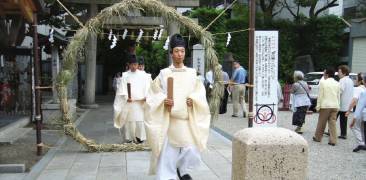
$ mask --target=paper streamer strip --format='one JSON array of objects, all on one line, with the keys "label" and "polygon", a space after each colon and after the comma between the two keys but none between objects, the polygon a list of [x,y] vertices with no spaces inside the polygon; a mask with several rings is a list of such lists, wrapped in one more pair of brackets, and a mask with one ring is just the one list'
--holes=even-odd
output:
[{"label": "paper streamer strip", "polygon": [[163,47],[163,49],[168,50],[169,47],[170,37],[167,37],[165,44]]},{"label": "paper streamer strip", "polygon": [[125,29],[123,34],[122,37],[123,40],[126,38],[128,31],[129,30]]}]

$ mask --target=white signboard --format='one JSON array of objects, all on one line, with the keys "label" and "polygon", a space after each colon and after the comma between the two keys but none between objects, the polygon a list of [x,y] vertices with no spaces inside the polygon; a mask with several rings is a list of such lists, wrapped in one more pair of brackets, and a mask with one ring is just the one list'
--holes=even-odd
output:
[{"label": "white signboard", "polygon": [[205,68],[204,53],[205,53],[204,50],[203,46],[201,44],[197,44],[193,46],[193,68],[197,70],[197,72],[199,72],[202,76],[206,75],[204,73]]},{"label": "white signboard", "polygon": [[253,127],[273,127],[277,126],[277,122],[278,118],[277,110],[278,96],[277,98],[278,68],[278,31],[255,31],[254,46],[254,69],[253,73],[254,77],[253,109],[254,113],[253,123]]}]

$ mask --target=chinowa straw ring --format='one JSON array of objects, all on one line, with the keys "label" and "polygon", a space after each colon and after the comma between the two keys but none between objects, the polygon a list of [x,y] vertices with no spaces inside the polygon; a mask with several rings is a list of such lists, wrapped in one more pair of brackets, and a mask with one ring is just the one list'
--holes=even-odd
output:
[{"label": "chinowa straw ring", "polygon": [[[80,132],[74,124],[69,108],[67,98],[67,86],[76,74],[77,68],[77,63],[84,59],[85,44],[89,36],[100,34],[111,18],[116,16],[121,19],[125,19],[120,17],[126,16],[131,9],[135,9],[142,10],[156,16],[161,16],[168,22],[177,22],[181,27],[184,26],[195,36],[200,40],[205,49],[205,57],[208,67],[214,71],[215,82],[221,82],[222,80],[221,72],[216,53],[214,49],[214,42],[211,33],[205,30],[191,19],[181,15],[174,9],[165,5],[161,2],[156,0],[125,0],[104,9],[96,16],[90,20],[78,30],[63,53],[64,61],[62,70],[59,73],[56,80],[56,86],[60,102],[65,134],[71,137],[76,141],[83,145],[87,151],[92,152],[129,151],[137,151],[150,150],[147,146],[143,144],[126,143],[122,144],[98,144],[93,140],[86,137]],[[223,93],[224,88],[222,83],[215,83],[214,85],[209,104],[212,116],[211,122],[212,121],[217,119],[219,103]]]}]

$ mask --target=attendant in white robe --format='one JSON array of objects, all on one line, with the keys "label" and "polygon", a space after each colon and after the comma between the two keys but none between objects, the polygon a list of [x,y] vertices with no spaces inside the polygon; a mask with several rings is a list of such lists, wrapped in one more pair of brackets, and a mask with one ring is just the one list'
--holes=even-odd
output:
[{"label": "attendant in white robe", "polygon": [[[187,180],[192,179],[188,172],[200,165],[201,159],[200,152],[206,148],[209,133],[210,117],[209,107],[206,100],[205,93],[205,89],[201,81],[196,74],[196,70],[188,67],[184,66],[183,61],[185,57],[185,41],[181,35],[176,34],[171,37],[170,46],[170,52],[173,60],[173,64],[167,68],[161,70],[159,75],[154,80],[147,96],[148,117],[145,122],[146,131],[147,131],[148,142],[152,150],[150,169],[150,174],[156,174],[156,180],[168,180],[177,178]],[[173,77],[173,99],[167,99],[167,81],[168,77]]]},{"label": "attendant in white robe", "polygon": [[[146,140],[146,134],[144,126],[146,97],[148,91],[151,83],[151,78],[148,74],[143,71],[138,70],[138,66],[137,61],[135,55],[130,55],[129,60],[129,70],[123,73],[122,77],[117,84],[117,88],[116,95],[114,103],[114,126],[119,129],[124,127],[125,131],[125,137],[128,142],[133,142],[140,143]],[[131,98],[128,98],[128,90],[127,85],[129,82],[131,85]]]}]

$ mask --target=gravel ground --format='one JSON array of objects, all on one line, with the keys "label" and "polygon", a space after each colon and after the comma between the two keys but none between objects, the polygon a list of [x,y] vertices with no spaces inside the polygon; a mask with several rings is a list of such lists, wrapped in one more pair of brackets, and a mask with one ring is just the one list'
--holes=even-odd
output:
[{"label": "gravel ground", "polygon": [[[309,145],[309,154],[308,179],[315,180],[366,180],[366,151],[361,151],[357,153],[352,152],[353,148],[355,148],[356,144],[354,137],[350,129],[348,127],[348,137],[346,140],[338,139],[338,144],[334,147],[328,145],[328,136],[325,135],[321,143],[313,142],[311,137],[314,135],[318,118],[318,113],[306,115],[305,131],[303,136],[307,141]],[[219,129],[232,136],[236,132],[247,127],[248,122],[247,118],[235,118],[231,117],[232,113],[232,105],[228,103],[228,111],[226,114],[220,115],[218,120],[214,123],[214,127]],[[281,127],[293,130],[295,128],[291,124],[292,116],[292,112],[288,111],[279,111],[278,126]],[[337,132],[339,135],[339,123],[337,123]]]},{"label": "gravel ground", "polygon": [[0,160],[1,164],[25,164],[26,172],[29,172],[30,168],[36,163],[48,152],[49,148],[52,148],[56,143],[59,138],[63,135],[63,131],[51,130],[46,130],[42,131],[42,142],[46,145],[43,149],[41,157],[36,155],[37,150],[36,145],[36,131],[32,130],[24,136],[15,141],[14,144],[8,145],[4,144],[0,146]]},{"label": "gravel ground", "polygon": [[[37,150],[36,145],[36,135],[35,124],[31,123],[25,127],[33,129],[28,133],[18,139],[12,144],[0,144],[0,164],[25,164],[26,172],[29,172],[33,165],[39,161],[48,151],[50,148],[54,148],[54,146],[60,138],[64,135],[62,127],[59,123],[61,115],[59,111],[53,110],[44,110],[43,113],[44,122],[42,132],[42,141],[45,145],[43,148],[41,156],[36,155]],[[79,116],[83,112],[78,112],[77,116]]]}]

